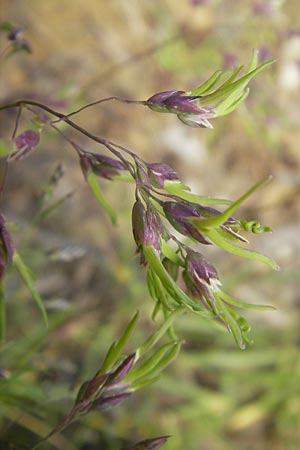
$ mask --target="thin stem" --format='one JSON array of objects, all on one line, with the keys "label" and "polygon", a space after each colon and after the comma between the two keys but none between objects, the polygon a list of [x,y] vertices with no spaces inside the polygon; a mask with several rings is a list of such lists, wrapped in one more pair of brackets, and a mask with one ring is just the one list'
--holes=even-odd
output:
[{"label": "thin stem", "polygon": [[32,108],[26,104],[24,104],[24,108],[28,109],[27,110],[33,114],[38,115],[38,114],[35,109]]},{"label": "thin stem", "polygon": [[135,160],[138,160],[143,163],[146,164],[146,162],[141,158],[133,152],[128,149],[125,147],[119,144],[114,143],[111,141],[107,141],[109,144],[125,152],[129,155]]},{"label": "thin stem", "polygon": [[29,110],[28,105],[29,105],[38,107],[56,117],[70,126],[93,141],[105,146],[111,152],[125,163],[128,169],[132,176],[135,175],[131,164],[129,167],[130,163],[125,159],[122,156],[118,151],[113,148],[115,146],[119,148],[134,158],[135,154],[126,148],[114,143],[113,142],[95,135],[78,125],[74,122],[67,117],[69,116],[52,109],[52,108],[38,102],[27,100],[21,100],[14,103],[8,104],[0,107],[0,111],[13,108],[17,108],[23,106],[27,107]]},{"label": "thin stem", "polygon": [[12,45],[11,41],[1,52],[0,54],[0,58],[3,58],[7,52],[11,49]]},{"label": "thin stem", "polygon": [[[136,173],[135,175],[135,171],[131,163],[122,156],[121,153],[114,149],[113,146],[116,146],[110,141],[104,141],[107,143],[103,144],[106,148],[123,162],[126,166],[129,172],[134,179],[135,179]],[[127,153],[133,153],[128,150]],[[118,147],[120,146],[115,145]]]},{"label": "thin stem", "polygon": [[22,111],[22,106],[20,106],[18,110],[16,120],[14,129],[12,135],[12,139],[14,139],[16,135],[20,119]]},{"label": "thin stem", "polygon": [[71,139],[66,136],[60,129],[53,124],[53,123],[54,122],[50,123],[51,128],[52,128],[60,134],[75,150],[79,155],[85,151],[76,143]]},{"label": "thin stem", "polygon": [[0,187],[0,202],[1,202],[3,194],[5,187],[8,171],[8,163],[5,159],[4,166],[3,174]]},{"label": "thin stem", "polygon": [[38,107],[42,109],[59,118],[64,118],[65,116],[64,114],[60,113],[45,105],[38,102],[33,101],[29,100],[19,100],[19,101],[1,106],[0,107],[0,111],[8,109],[16,108],[24,106],[26,107],[29,105]]},{"label": "thin stem", "polygon": [[53,436],[58,433],[61,432],[71,424],[73,423],[76,418],[76,413],[72,410],[70,414],[63,419],[61,423],[60,423],[45,436],[43,438],[39,439],[37,443],[32,447],[28,450],[34,450],[38,448],[42,443],[46,441]]},{"label": "thin stem", "polygon": [[112,97],[109,97],[92,102],[68,114],[67,115],[68,118],[83,111],[84,110],[93,106],[106,102],[114,100],[120,102],[130,104],[134,104],[145,105],[148,103],[144,101],[136,101],[122,98],[114,96],[110,96]]},{"label": "thin stem", "polygon": [[[60,135],[62,135],[67,142],[74,147],[78,155],[85,153],[89,153],[91,152],[86,152],[83,148],[76,143],[65,135],[59,128],[54,125],[54,121],[50,123],[51,128],[55,129]],[[111,152],[123,162],[132,176],[133,178],[135,175],[134,170],[131,164],[117,151],[112,147],[110,141],[104,146]]]}]

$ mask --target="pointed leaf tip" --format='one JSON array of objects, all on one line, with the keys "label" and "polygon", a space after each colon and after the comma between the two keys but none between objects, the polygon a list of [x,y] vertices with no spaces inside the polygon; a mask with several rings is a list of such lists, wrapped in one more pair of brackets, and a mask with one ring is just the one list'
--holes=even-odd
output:
[{"label": "pointed leaf tip", "polygon": [[108,214],[113,224],[115,225],[117,221],[117,217],[115,212],[111,206],[104,197],[101,189],[97,179],[97,177],[92,171],[87,177],[87,181],[94,195],[99,203],[105,210]]}]

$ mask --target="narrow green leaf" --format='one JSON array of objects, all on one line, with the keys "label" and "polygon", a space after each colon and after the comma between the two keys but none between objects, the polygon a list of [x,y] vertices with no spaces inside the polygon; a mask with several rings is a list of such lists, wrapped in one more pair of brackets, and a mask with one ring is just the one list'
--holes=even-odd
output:
[{"label": "narrow green leaf", "polygon": [[26,265],[21,258],[19,254],[16,251],[13,258],[13,263],[20,276],[27,287],[40,310],[45,323],[48,328],[48,322],[47,313],[41,297],[34,283],[34,276],[32,272]]},{"label": "narrow green leaf", "polygon": [[241,316],[234,310],[229,306],[227,305],[226,307],[228,311],[237,324],[242,334],[242,336],[244,343],[244,348],[241,349],[245,349],[246,345],[251,345],[253,344],[253,340],[252,340],[247,336],[250,331],[251,331],[251,327],[249,323],[245,318]]},{"label": "narrow green leaf", "polygon": [[276,270],[279,270],[279,266],[270,258],[263,254],[236,246],[227,241],[221,237],[217,230],[211,229],[207,230],[207,235],[210,240],[218,246],[229,253],[245,258],[261,262],[267,265]]},{"label": "narrow green leaf", "polygon": [[180,350],[182,342],[177,342],[172,346],[164,356],[164,357],[159,360],[156,365],[152,366],[154,367],[146,373],[146,376],[149,377],[155,376],[167,367],[172,361],[176,359]]},{"label": "narrow green leaf", "polygon": [[242,71],[244,69],[244,65],[239,66],[236,70],[230,72],[232,73],[230,77],[218,88],[221,89],[222,89],[227,86],[233,83],[234,81],[237,77]]},{"label": "narrow green leaf", "polygon": [[183,305],[192,310],[208,318],[211,317],[211,313],[209,311],[205,311],[202,306],[198,303],[189,298],[179,287],[176,283],[168,273],[160,260],[155,250],[150,246],[143,246],[143,252],[145,257],[152,269],[160,279],[163,286],[169,294],[179,305]]},{"label": "narrow green leaf", "polygon": [[240,301],[222,291],[218,291],[218,297],[219,297],[225,302],[233,306],[234,306],[245,309],[254,310],[277,310],[276,308],[270,305],[251,304],[246,302]]},{"label": "narrow green leaf", "polygon": [[181,266],[184,267],[184,263],[179,256],[167,243],[167,242],[162,239],[161,242],[161,250],[163,255],[176,264]]},{"label": "narrow green leaf", "polygon": [[221,100],[229,95],[233,92],[239,91],[241,93],[252,78],[267,67],[274,63],[273,59],[272,61],[268,61],[262,64],[253,70],[249,71],[247,74],[230,84],[223,87],[221,87],[214,92],[204,97],[201,101],[201,105],[204,106],[216,101]]},{"label": "narrow green leaf", "polygon": [[212,198],[196,195],[186,191],[182,187],[181,183],[169,181],[165,181],[164,188],[168,193],[193,203],[204,205],[213,205],[218,204],[231,205],[232,201],[224,199]]},{"label": "narrow green leaf", "polygon": [[177,357],[181,347],[182,342],[177,342],[164,354],[163,358],[159,358],[161,359],[154,365],[142,376],[137,378],[133,381],[133,386],[142,382],[142,380],[154,379],[158,379],[160,376],[159,374]]},{"label": "narrow green leaf", "polygon": [[119,340],[117,341],[116,345],[115,350],[118,354],[118,356],[120,355],[122,351],[129,339],[135,327],[139,317],[139,311],[137,311],[127,326]]},{"label": "narrow green leaf", "polygon": [[[174,326],[175,325],[171,325],[168,329],[167,333],[170,340],[178,342],[178,337],[175,331]],[[165,318],[168,317],[167,313],[166,315],[165,313]],[[164,313],[166,312],[165,310]]]},{"label": "narrow green leaf", "polygon": [[97,373],[97,375],[103,374],[107,372],[114,364],[115,363],[114,352],[116,344],[116,341],[113,341],[109,348],[107,352],[103,363],[100,370]]},{"label": "narrow green leaf", "polygon": [[224,72],[220,70],[217,70],[201,85],[197,88],[190,92],[189,95],[194,96],[199,96],[204,94],[210,89],[215,86]]},{"label": "narrow green leaf", "polygon": [[244,341],[242,332],[239,325],[235,319],[230,313],[230,311],[228,307],[220,302],[217,298],[216,301],[219,311],[219,316],[226,325],[229,330],[230,331],[239,347],[243,350],[246,346]]},{"label": "narrow green leaf", "polygon": [[250,63],[249,71],[251,71],[255,69],[258,65],[258,59],[259,53],[257,49],[253,49],[251,62]]},{"label": "narrow green leaf", "polygon": [[97,176],[96,176],[93,172],[88,175],[87,180],[90,187],[94,195],[100,204],[106,211],[110,217],[113,224],[116,224],[116,221],[117,217],[115,212],[108,202],[107,202],[102,193],[102,191],[98,182]]},{"label": "narrow green leaf", "polygon": [[151,297],[154,301],[157,301],[157,294],[154,277],[155,275],[151,269],[150,267],[147,271],[146,280],[147,278],[147,285],[149,293]]},{"label": "narrow green leaf", "polygon": [[132,177],[131,175],[127,175],[123,174],[125,175],[115,175],[110,178],[113,180],[120,181],[130,183],[135,183],[135,181]]},{"label": "narrow green leaf", "polygon": [[[232,70],[223,71],[219,71],[220,73],[216,81],[204,91],[201,88],[201,85],[197,90],[198,92],[200,88],[201,90],[201,94],[205,94],[203,96],[204,101],[207,96],[223,89],[229,85],[233,83],[233,82],[240,73],[243,70],[244,66],[240,66],[239,68],[234,71]],[[192,95],[198,95],[200,94],[195,94],[193,90],[191,94]],[[221,85],[219,82],[223,81],[225,78],[225,80]],[[199,103],[202,104],[202,98]],[[216,85],[219,83],[219,86]]]},{"label": "narrow green leaf", "polygon": [[174,322],[185,310],[185,308],[181,307],[182,308],[178,308],[171,313],[165,320],[159,328],[147,339],[142,346],[138,348],[136,353],[137,357],[136,360],[140,359],[144,354],[153,348],[156,343],[160,340],[160,338],[166,334],[168,330]]},{"label": "narrow green leaf", "polygon": [[160,376],[157,376],[152,378],[144,377],[133,382],[131,386],[130,387],[130,391],[135,391],[149,385],[153,384],[160,379]]},{"label": "narrow green leaf", "polygon": [[236,321],[230,314],[231,313],[226,312],[226,309],[224,309],[224,318],[227,323],[228,328],[235,340],[240,349],[243,350],[247,347],[246,346],[243,336],[243,334],[238,323]]},{"label": "narrow green leaf", "polygon": [[157,365],[170,349],[176,345],[178,344],[173,342],[172,342],[164,345],[157,349],[154,354],[150,357],[142,364],[138,367],[132,369],[126,377],[124,381],[125,383],[134,381],[136,379],[143,377],[147,374],[152,371],[153,368]]},{"label": "narrow green leaf", "polygon": [[138,319],[139,315],[139,311],[137,311],[127,326],[122,335],[118,341],[113,343],[110,348],[106,356],[101,368],[97,374],[98,375],[102,374],[106,372],[113,366],[121,354],[122,351],[129,339],[134,329]]},{"label": "narrow green leaf", "polygon": [[0,157],[4,157],[9,155],[12,150],[12,143],[4,140],[2,139],[0,139]]},{"label": "narrow green leaf", "polygon": [[159,202],[154,198],[149,198],[149,199],[151,203],[154,207],[154,208],[161,216],[165,217],[165,214],[163,208]]},{"label": "narrow green leaf", "polygon": [[168,187],[168,189],[172,190],[175,192],[191,192],[191,188],[180,181],[174,180],[165,180],[164,184],[164,188]]},{"label": "narrow green leaf", "polygon": [[160,300],[157,300],[154,307],[151,317],[153,321],[156,321],[156,318],[158,314],[161,310],[161,308],[162,304]]},{"label": "narrow green leaf", "polygon": [[156,301],[157,301],[161,302],[166,310],[172,310],[172,308],[170,304],[169,303],[169,297],[159,277],[150,269],[147,270],[151,272],[151,274],[149,280],[147,279],[149,282],[148,286],[151,297]]},{"label": "narrow green leaf", "polygon": [[220,226],[224,224],[240,206],[242,203],[256,191],[264,186],[269,183],[272,178],[271,175],[265,179],[261,181],[256,184],[237,200],[231,204],[232,205],[222,213],[216,216],[208,218],[194,218],[190,220],[195,226],[201,230],[206,230],[207,228]]},{"label": "narrow green leaf", "polygon": [[205,82],[200,86],[190,93],[188,95],[203,95],[204,97],[224,87],[233,82],[242,70],[244,66],[240,66],[239,68],[235,70],[217,71]]},{"label": "narrow green leaf", "polygon": [[243,91],[241,95],[240,92],[231,94],[222,102],[215,108],[218,117],[224,116],[228,114],[237,108],[239,104],[243,102],[247,97],[250,91],[250,89],[249,88],[245,88],[244,93]]},{"label": "narrow green leaf", "polygon": [[218,116],[226,115],[232,112],[233,111],[248,97],[250,90],[249,88],[246,88],[244,92],[242,93],[240,97],[239,97],[222,113],[220,114],[218,111]]}]

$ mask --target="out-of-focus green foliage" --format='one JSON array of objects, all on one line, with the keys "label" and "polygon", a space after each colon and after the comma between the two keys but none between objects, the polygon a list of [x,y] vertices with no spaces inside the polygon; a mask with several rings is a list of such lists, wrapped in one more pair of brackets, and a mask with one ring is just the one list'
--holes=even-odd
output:
[{"label": "out-of-focus green foliage", "polygon": [[[300,396],[298,379],[300,375],[298,326],[299,218],[299,129],[299,66],[298,1],[269,2],[271,10],[267,13],[257,7],[263,2],[220,0],[197,2],[163,0],[155,2],[100,2],[96,0],[70,2],[55,0],[49,2],[4,0],[6,21],[18,21],[32,47],[32,56],[20,51],[3,66],[1,103],[16,97],[34,97],[68,110],[110,94],[137,99],[147,98],[154,92],[196,86],[218,67],[233,70],[248,60],[252,48],[260,48],[261,59],[276,59],[276,63],[252,82],[252,88],[244,106],[215,123],[214,130],[187,129],[171,117],[162,116],[117,104],[85,111],[79,119],[97,132],[126,143],[146,159],[170,163],[194,190],[213,197],[236,198],[250,185],[272,173],[274,180],[244,211],[245,221],[256,217],[273,227],[273,236],[258,237],[256,249],[273,256],[284,270],[275,274],[218,253],[212,255],[231,291],[253,303],[273,303],[279,312],[252,313],[254,346],[241,353],[217,324],[215,332],[205,322],[183,316],[178,322],[178,336],[185,335],[185,341],[180,356],[156,384],[141,391],[120,408],[106,415],[95,411],[52,440],[48,447],[68,450],[90,448],[117,450],[129,441],[166,434],[172,435],[164,449],[215,450],[297,450],[299,445]],[[120,336],[133,311],[139,308],[144,318],[153,312],[143,276],[135,261],[129,219],[133,195],[131,187],[115,183],[104,185],[104,196],[120,211],[117,229],[99,212],[65,143],[53,135],[45,138],[39,152],[10,169],[3,205],[25,260],[37,276],[37,287],[48,309],[49,329],[45,328],[36,307],[28,302],[28,290],[9,273],[6,289],[11,300],[7,305],[7,342],[1,349],[1,375],[6,378],[0,384],[1,414],[1,438],[3,442],[31,442],[33,435],[45,435],[69,409],[78,387],[95,372],[110,343]],[[38,211],[45,198],[45,185],[53,186],[48,205],[74,190],[74,196],[49,216],[39,216]],[[145,318],[128,351],[144,342],[152,325]],[[65,174],[57,183],[50,180],[56,160],[63,162]],[[1,128],[2,135],[10,125],[3,122]],[[183,190],[182,195],[193,195]]]}]

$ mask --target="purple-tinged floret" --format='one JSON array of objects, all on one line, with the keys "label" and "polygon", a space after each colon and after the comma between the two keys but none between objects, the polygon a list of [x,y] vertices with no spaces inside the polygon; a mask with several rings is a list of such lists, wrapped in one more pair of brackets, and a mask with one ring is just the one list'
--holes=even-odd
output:
[{"label": "purple-tinged floret", "polygon": [[33,130],[27,130],[21,134],[14,139],[15,144],[16,146],[16,150],[11,154],[9,159],[12,160],[12,159],[19,160],[23,159],[29,152],[39,144],[40,140],[40,134],[36,132]]},{"label": "purple-tinged floret", "polygon": [[190,205],[173,201],[168,201],[163,203],[163,208],[166,216],[168,220],[175,229],[182,234],[195,239],[199,242],[203,244],[210,244],[210,243],[189,220],[190,218],[201,217],[201,216],[197,209]]},{"label": "purple-tinged floret", "polygon": [[165,444],[170,436],[162,436],[160,437],[148,439],[141,441],[129,448],[123,450],[157,450]]},{"label": "purple-tinged floret", "polygon": [[147,165],[148,171],[149,176],[151,180],[155,187],[162,188],[164,187],[164,182],[167,181],[177,181],[178,179],[176,172],[167,164],[161,163],[152,163]]},{"label": "purple-tinged floret", "polygon": [[162,230],[162,225],[160,220],[157,214],[151,209],[146,210],[144,204],[138,199],[133,206],[132,215],[132,223],[133,235],[139,251],[144,246],[153,246],[158,252],[160,249],[160,238]]}]

